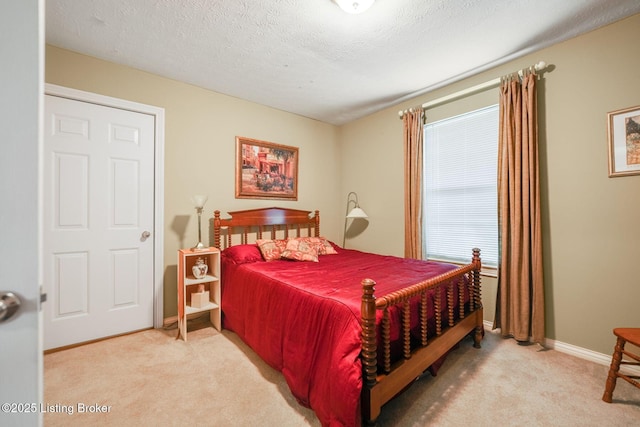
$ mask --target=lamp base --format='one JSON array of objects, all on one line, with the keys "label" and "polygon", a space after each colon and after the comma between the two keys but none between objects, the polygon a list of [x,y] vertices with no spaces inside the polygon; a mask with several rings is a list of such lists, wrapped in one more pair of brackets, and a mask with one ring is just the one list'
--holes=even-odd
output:
[{"label": "lamp base", "polygon": [[207,249],[203,243],[202,242],[198,242],[198,244],[192,248],[190,249],[195,252],[196,251],[202,251]]}]

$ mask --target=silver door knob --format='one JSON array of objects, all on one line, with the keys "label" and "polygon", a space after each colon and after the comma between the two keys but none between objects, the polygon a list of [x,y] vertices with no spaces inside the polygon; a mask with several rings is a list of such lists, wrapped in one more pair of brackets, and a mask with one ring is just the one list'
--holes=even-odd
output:
[{"label": "silver door knob", "polygon": [[0,322],[7,320],[13,316],[18,310],[21,304],[20,299],[12,292],[0,292]]},{"label": "silver door knob", "polygon": [[145,241],[146,239],[150,237],[151,233],[148,231],[144,231],[141,236],[141,241]]}]

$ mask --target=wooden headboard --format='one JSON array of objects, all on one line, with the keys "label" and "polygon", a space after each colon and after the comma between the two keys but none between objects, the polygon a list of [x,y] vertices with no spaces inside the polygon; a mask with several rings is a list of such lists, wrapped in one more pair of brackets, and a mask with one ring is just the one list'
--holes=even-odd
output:
[{"label": "wooden headboard", "polygon": [[267,238],[275,239],[277,230],[283,232],[285,238],[289,238],[291,233],[296,237],[304,236],[303,230],[306,230],[306,236],[320,237],[320,223],[319,210],[315,211],[312,217],[310,211],[273,207],[229,212],[230,218],[221,219],[219,210],[215,210],[213,221],[214,246],[221,249],[232,246],[232,235],[240,236],[240,242],[234,244],[244,244],[249,243],[249,235],[255,233],[255,239],[262,239],[265,232],[271,235]]}]

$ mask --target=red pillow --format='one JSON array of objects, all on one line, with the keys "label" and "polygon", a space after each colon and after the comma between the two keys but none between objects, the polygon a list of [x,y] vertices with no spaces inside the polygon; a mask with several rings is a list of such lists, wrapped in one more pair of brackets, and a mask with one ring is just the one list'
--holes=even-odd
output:
[{"label": "red pillow", "polygon": [[226,258],[237,264],[252,263],[252,262],[263,261],[263,259],[259,249],[257,245],[253,244],[243,244],[229,247],[222,251],[221,256]]}]

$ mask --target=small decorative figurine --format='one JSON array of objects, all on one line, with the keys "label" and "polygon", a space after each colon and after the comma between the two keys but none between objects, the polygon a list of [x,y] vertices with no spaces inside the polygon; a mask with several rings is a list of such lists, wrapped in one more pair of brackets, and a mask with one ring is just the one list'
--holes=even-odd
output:
[{"label": "small decorative figurine", "polygon": [[201,257],[199,257],[196,261],[195,265],[192,267],[192,271],[195,278],[200,279],[204,278],[206,275],[208,271],[208,266],[205,262],[205,260]]}]

